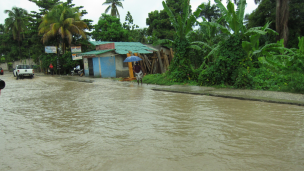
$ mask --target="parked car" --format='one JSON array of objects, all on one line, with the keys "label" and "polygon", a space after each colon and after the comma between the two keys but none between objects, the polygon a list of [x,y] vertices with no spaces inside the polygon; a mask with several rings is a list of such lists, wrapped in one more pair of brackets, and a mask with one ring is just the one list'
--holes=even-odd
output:
[{"label": "parked car", "polygon": [[25,76],[30,76],[28,77],[33,78],[34,76],[34,70],[28,65],[16,65],[16,66],[13,73],[15,77],[18,77],[16,78],[18,81],[18,78],[23,78]]},{"label": "parked car", "polygon": [[0,74],[3,75],[4,73],[3,69],[0,67]]}]

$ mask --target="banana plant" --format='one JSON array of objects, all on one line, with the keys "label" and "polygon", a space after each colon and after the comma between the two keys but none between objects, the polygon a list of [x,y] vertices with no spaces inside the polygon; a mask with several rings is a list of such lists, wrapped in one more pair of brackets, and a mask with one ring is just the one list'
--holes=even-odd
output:
[{"label": "banana plant", "polygon": [[279,70],[286,69],[287,69],[293,65],[294,57],[295,53],[290,49],[284,47],[284,39],[282,39],[276,43],[274,43],[268,44],[259,49],[254,51],[253,54],[254,55],[258,54],[259,55],[262,57],[258,57],[259,62],[262,64],[275,69],[281,69]]},{"label": "banana plant", "polygon": [[[244,37],[248,39],[250,41],[242,41],[242,46],[245,51],[246,51],[248,56],[247,56],[249,60],[252,60],[252,56],[261,52],[262,52],[259,46],[259,39],[262,35],[266,35],[267,33],[271,34],[275,34],[278,35],[278,33],[271,29],[269,27],[271,23],[269,22],[268,22],[262,27],[255,27],[251,28],[244,33]],[[279,44],[274,44],[274,45],[279,47],[281,45]]]},{"label": "banana plant", "polygon": [[231,0],[228,1],[227,8],[222,4],[221,0],[215,0],[216,5],[218,6],[223,16],[217,21],[221,22],[219,21],[224,20],[228,23],[228,27],[233,31],[233,35],[234,34],[244,33],[246,29],[244,25],[243,24],[245,8],[246,4],[246,0],[240,0],[236,10],[235,11],[234,5],[235,4],[231,2]]},{"label": "banana plant", "polygon": [[192,30],[193,25],[197,22],[196,18],[198,18],[201,12],[204,7],[204,5],[203,3],[199,5],[196,11],[192,14],[190,12],[190,0],[184,0],[182,5],[183,7],[183,11],[181,15],[178,14],[175,16],[165,2],[164,0],[162,3],[162,4],[169,17],[170,21],[174,28],[176,32],[176,36],[180,38],[179,39],[185,40],[186,39],[186,35]]},{"label": "banana plant", "polygon": [[[220,10],[222,14],[222,17],[215,22],[207,22],[203,17],[203,22],[199,23],[200,26],[206,26],[210,28],[215,28],[219,30],[223,34],[229,35],[234,34],[244,33],[246,30],[245,26],[243,24],[244,14],[245,10],[246,0],[240,0],[236,10],[234,8],[234,4],[229,0],[227,5],[227,9],[222,3],[221,0],[215,0],[215,2],[217,6]],[[205,60],[210,59],[211,56],[216,56],[220,49],[220,43],[217,44],[212,47],[209,47],[205,45],[204,47],[210,48],[211,50],[205,58]],[[222,20],[225,20],[228,24],[228,28],[220,24]]]},{"label": "banana plant", "polygon": [[187,41],[187,36],[192,30],[192,28],[197,21],[197,19],[199,16],[201,12],[204,7],[203,3],[199,5],[195,12],[192,15],[190,12],[190,0],[183,0],[183,3],[181,4],[183,8],[183,13],[174,15],[173,13],[164,1],[162,3],[164,9],[168,15],[170,21],[174,28],[176,33],[174,41],[172,41],[175,53],[175,56],[172,63],[171,64],[169,70],[170,77],[175,81],[182,81],[192,77],[194,72],[189,58],[189,54],[190,50],[189,51],[190,43],[188,39]]}]

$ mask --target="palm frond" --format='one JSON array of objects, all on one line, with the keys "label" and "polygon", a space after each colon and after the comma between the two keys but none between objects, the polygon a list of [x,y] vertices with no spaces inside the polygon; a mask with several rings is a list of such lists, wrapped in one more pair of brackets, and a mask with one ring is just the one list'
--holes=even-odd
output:
[{"label": "palm frond", "polygon": [[103,5],[108,5],[114,3],[112,1],[106,0],[107,1],[102,4]]},{"label": "palm frond", "polygon": [[105,13],[108,13],[111,8],[111,5],[106,8]]},{"label": "palm frond", "polygon": [[116,6],[119,7],[123,8],[123,4],[120,2],[116,2]]},{"label": "palm frond", "polygon": [[52,36],[53,38],[53,34],[49,31],[50,32],[45,33],[42,38],[43,43],[46,43]]},{"label": "palm frond", "polygon": [[72,38],[72,34],[69,30],[65,30],[65,35],[68,40],[69,46],[71,44],[72,40],[73,36]]},{"label": "palm frond", "polygon": [[73,23],[74,22],[74,18],[68,18],[64,20],[63,25],[69,25]]},{"label": "palm frond", "polygon": [[86,23],[82,21],[76,21],[72,23],[74,24],[72,25],[74,25],[81,29],[88,29],[88,27]]}]

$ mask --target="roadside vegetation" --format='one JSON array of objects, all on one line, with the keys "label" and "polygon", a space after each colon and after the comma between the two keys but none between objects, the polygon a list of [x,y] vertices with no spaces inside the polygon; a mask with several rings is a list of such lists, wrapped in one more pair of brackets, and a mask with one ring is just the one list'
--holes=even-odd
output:
[{"label": "roadside vegetation", "polygon": [[[56,69],[57,60],[61,63],[62,72],[76,65],[80,61],[73,61],[71,58],[70,45],[81,45],[83,53],[94,49],[87,38],[91,38],[97,41],[139,42],[165,46],[174,50],[174,57],[167,72],[162,74],[146,75],[143,81],[149,84],[172,85],[177,84],[236,88],[281,91],[304,93],[304,2],[300,0],[254,0],[260,6],[250,14],[245,14],[246,0],[230,0],[226,3],[219,0],[214,0],[215,4],[203,2],[195,11],[191,11],[190,0],[166,0],[162,2],[163,10],[150,12],[146,20],[147,28],[139,28],[134,22],[130,10],[125,17],[125,22],[121,24],[119,11],[123,9],[123,3],[129,2],[120,0],[105,0],[103,4],[108,6],[95,26],[91,20],[81,18],[88,13],[83,7],[75,6],[71,0],[64,2],[57,0],[28,0],[34,3],[40,8],[39,12],[32,11],[28,12],[24,9],[16,7],[3,11],[10,15],[0,27],[0,61],[9,63],[19,59],[32,58],[45,69],[51,63],[55,64]],[[62,48],[62,54],[44,54],[44,46],[54,46],[54,44]]]}]

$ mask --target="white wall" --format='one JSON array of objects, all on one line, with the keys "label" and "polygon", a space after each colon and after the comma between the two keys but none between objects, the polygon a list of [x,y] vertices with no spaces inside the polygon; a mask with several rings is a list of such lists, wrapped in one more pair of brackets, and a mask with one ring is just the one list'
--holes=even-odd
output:
[{"label": "white wall", "polygon": [[[32,60],[34,59],[26,59],[24,60],[20,60],[12,62],[13,69],[16,65],[26,64],[31,65],[38,65]],[[8,70],[8,66],[7,63],[1,63],[0,66],[1,68],[2,66],[3,70]]]}]

